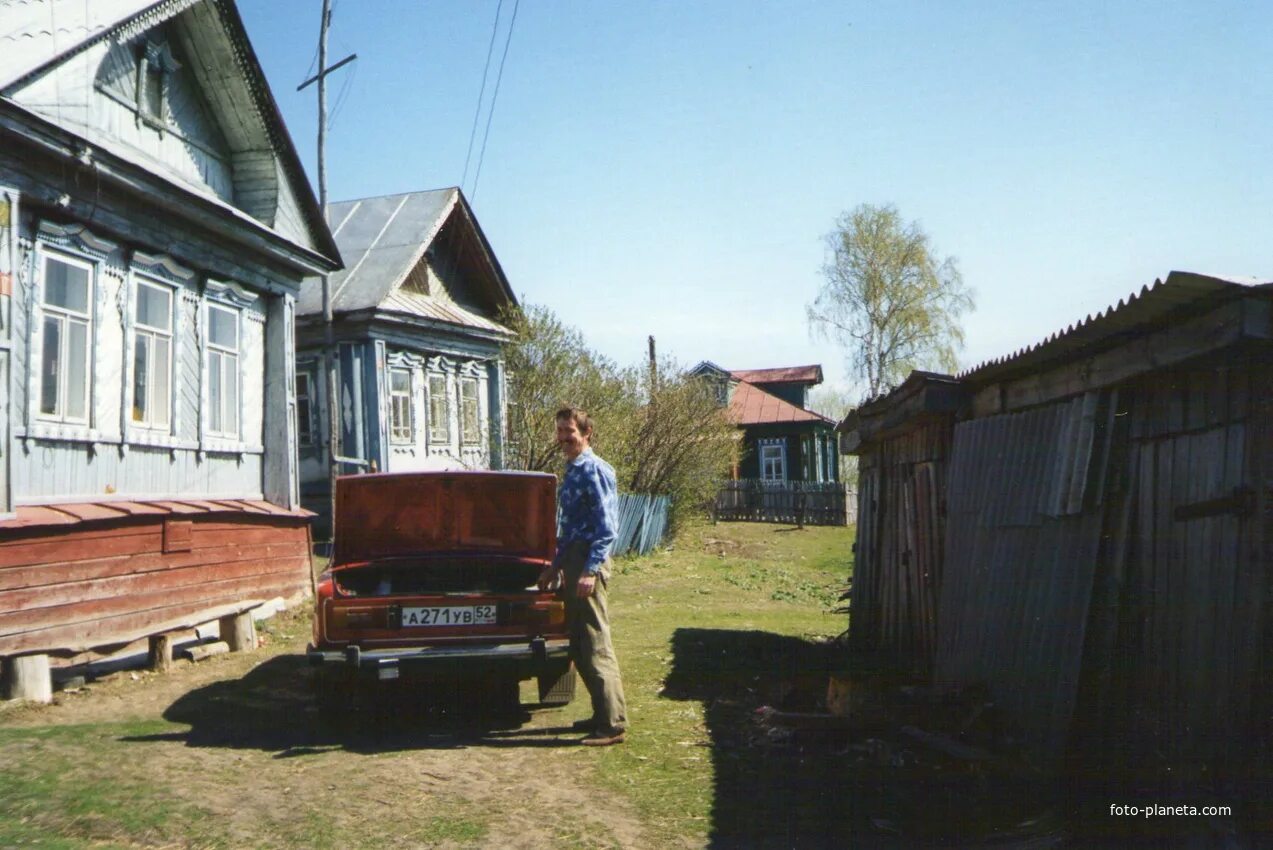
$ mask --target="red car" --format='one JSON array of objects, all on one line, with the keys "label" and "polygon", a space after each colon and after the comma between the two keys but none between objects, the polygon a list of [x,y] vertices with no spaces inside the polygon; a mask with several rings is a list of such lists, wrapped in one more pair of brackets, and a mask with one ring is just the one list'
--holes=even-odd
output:
[{"label": "red car", "polygon": [[555,477],[540,473],[492,472],[361,474],[337,479],[334,549],[330,566],[318,581],[311,660],[321,709],[341,711],[354,684],[414,678],[435,685],[474,684],[506,707],[517,702],[520,680],[536,678],[541,704],[564,705],[573,698],[576,674],[569,659],[564,604],[556,594],[536,588],[537,577],[554,555],[556,528]]}]

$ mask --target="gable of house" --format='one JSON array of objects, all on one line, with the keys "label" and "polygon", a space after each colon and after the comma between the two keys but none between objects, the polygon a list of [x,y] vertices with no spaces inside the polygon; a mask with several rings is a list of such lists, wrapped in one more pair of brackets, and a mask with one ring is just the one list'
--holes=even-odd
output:
[{"label": "gable of house", "polygon": [[[517,304],[506,278],[458,187],[329,204],[329,217],[348,268],[330,277],[333,313],[345,313],[367,310],[413,317],[504,338],[512,333],[498,321],[503,311]],[[321,289],[311,284],[302,295],[298,308],[302,315],[321,311]]]},{"label": "gable of house", "polygon": [[333,258],[336,251],[233,4],[199,0],[172,0],[156,3],[97,0],[92,4],[53,0],[0,0],[0,97],[84,140],[83,161],[90,168],[95,146],[262,225],[293,244]]}]

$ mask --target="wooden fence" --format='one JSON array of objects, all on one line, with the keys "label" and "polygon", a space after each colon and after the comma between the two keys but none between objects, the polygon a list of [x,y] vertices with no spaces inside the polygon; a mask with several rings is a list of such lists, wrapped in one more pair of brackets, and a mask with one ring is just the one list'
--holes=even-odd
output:
[{"label": "wooden fence", "polygon": [[612,555],[617,556],[633,553],[645,555],[662,543],[666,532],[670,505],[669,497],[644,494],[620,494],[619,499],[619,525]]},{"label": "wooden fence", "polygon": [[856,515],[856,494],[848,492],[845,484],[836,482],[766,482],[754,479],[743,479],[723,482],[718,492],[714,507],[714,516],[717,520],[785,523],[800,525],[847,525],[850,511]]}]

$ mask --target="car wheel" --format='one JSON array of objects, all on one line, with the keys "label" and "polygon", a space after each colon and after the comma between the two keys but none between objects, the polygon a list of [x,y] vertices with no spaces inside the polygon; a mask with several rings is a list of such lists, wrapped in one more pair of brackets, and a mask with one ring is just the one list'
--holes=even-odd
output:
[{"label": "car wheel", "polygon": [[577,677],[573,663],[569,662],[563,667],[538,675],[538,690],[541,704],[547,706],[563,706],[569,704],[574,698]]}]

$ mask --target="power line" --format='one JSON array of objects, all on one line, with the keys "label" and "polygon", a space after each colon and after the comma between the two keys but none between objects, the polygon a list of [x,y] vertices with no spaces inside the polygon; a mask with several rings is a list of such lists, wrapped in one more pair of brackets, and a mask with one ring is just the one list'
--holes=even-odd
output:
[{"label": "power line", "polygon": [[480,152],[473,186],[472,199],[476,197],[485,152],[500,87],[503,72],[515,26],[520,0],[515,0],[514,7],[494,89],[485,130],[483,142]]},{"label": "power line", "polygon": [[498,25],[503,4],[503,0],[499,0],[494,21],[480,89],[475,112],[461,184],[461,188],[466,181],[481,111],[482,104],[498,29]]}]

